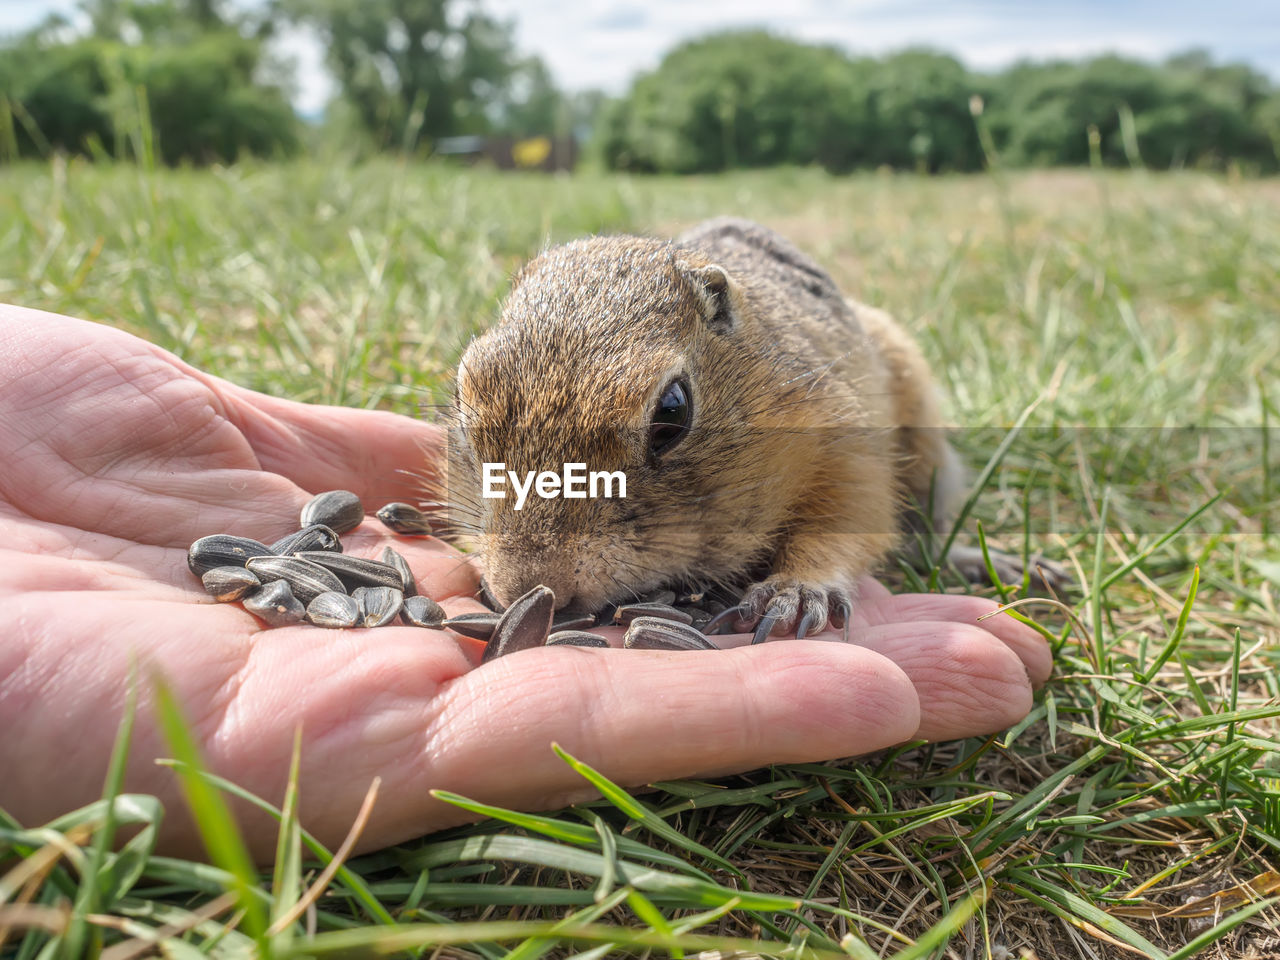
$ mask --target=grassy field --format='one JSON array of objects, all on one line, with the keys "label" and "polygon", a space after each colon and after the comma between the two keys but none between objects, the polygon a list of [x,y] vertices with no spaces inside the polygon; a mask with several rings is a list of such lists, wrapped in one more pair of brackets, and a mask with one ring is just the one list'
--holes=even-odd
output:
[{"label": "grassy field", "polygon": [[[1280,678],[1280,553],[1275,535],[1280,478],[1280,184],[1177,174],[1062,172],[928,179],[878,174],[839,179],[793,170],[676,180],[585,175],[563,179],[381,163],[152,172],[60,162],[0,170],[0,299],[121,325],[228,379],[286,397],[414,412],[441,389],[466,337],[492,317],[511,272],[543,243],[598,231],[667,231],[717,213],[748,215],[783,230],[830,268],[851,293],[892,311],[917,333],[947,388],[958,443],[975,467],[979,491],[959,535],[1043,552],[1072,568],[1082,588],[1061,606],[1024,607],[1055,638],[1056,673],[1027,722],[993,739],[908,747],[861,761],[773,768],[715,783],[660,783],[642,802],[672,829],[656,831],[624,803],[603,802],[545,818],[498,818],[350,862],[315,909],[273,943],[279,957],[398,947],[480,957],[729,950],[750,937],[770,956],[810,951],[858,957],[1280,957]],[[150,856],[142,840],[129,884],[115,883],[101,906],[107,939],[161,939],[168,954],[241,955],[252,943],[231,927],[224,877],[211,868]],[[0,824],[0,903],[52,841]],[[66,860],[42,867],[33,901],[50,906],[75,894],[80,878]],[[61,943],[40,930],[12,930],[0,956],[53,958]],[[891,572],[904,587],[965,590],[944,568],[927,577]],[[57,830],[80,845],[94,839],[71,820]]]}]

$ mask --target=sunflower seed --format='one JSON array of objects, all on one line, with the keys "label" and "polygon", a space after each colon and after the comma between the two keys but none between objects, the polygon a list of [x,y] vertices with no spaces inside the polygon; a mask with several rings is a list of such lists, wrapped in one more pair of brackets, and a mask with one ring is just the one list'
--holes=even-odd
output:
[{"label": "sunflower seed", "polygon": [[589,647],[596,648],[606,648],[610,645],[603,638],[591,633],[579,630],[560,630],[551,633],[545,645]]},{"label": "sunflower seed", "polygon": [[241,566],[223,566],[213,568],[205,572],[201,579],[206,590],[212,597],[220,602],[238,601],[261,585],[261,581],[254,573]]},{"label": "sunflower seed", "polygon": [[299,554],[300,558],[321,566],[336,576],[345,586],[353,589],[360,586],[376,586],[401,588],[402,584],[401,575],[395,567],[375,560],[343,554],[310,551]]},{"label": "sunflower seed", "polygon": [[403,593],[398,589],[386,586],[358,587],[351,595],[359,602],[362,625],[366,627],[378,627],[390,623],[400,611],[403,601]]},{"label": "sunflower seed", "polygon": [[618,623],[622,625],[628,625],[638,617],[649,617],[687,624],[692,623],[692,618],[689,614],[663,603],[644,602],[621,606],[617,608],[614,619]]},{"label": "sunflower seed", "polygon": [[437,629],[442,629],[445,616],[445,612],[435,601],[423,596],[414,595],[405,597],[400,614],[401,621],[408,625]]},{"label": "sunflower seed", "polygon": [[683,623],[651,617],[641,617],[632,621],[623,639],[623,647],[631,649],[680,650],[710,650],[719,649],[711,643],[696,629]]},{"label": "sunflower seed", "polygon": [[359,623],[361,616],[360,604],[355,598],[344,593],[327,591],[317,595],[307,606],[307,619],[314,625],[331,628],[341,628],[354,627]]},{"label": "sunflower seed", "polygon": [[318,523],[304,528],[277,541],[271,545],[272,551],[278,555],[289,556],[302,552],[319,551],[341,553],[343,548],[337,533],[326,525]]},{"label": "sunflower seed", "polygon": [[334,490],[317,495],[305,504],[300,514],[300,526],[305,528],[317,524],[322,524],[332,529],[336,534],[342,534],[357,528],[364,518],[364,510],[360,500],[353,492],[342,490]]},{"label": "sunflower seed", "polygon": [[668,605],[674,604],[677,598],[677,594],[673,590],[659,589],[649,593],[642,598],[644,603],[652,603]]},{"label": "sunflower seed", "polygon": [[396,533],[404,535],[428,535],[433,533],[428,516],[412,504],[401,502],[393,502],[385,505],[376,512],[377,518],[389,529]]},{"label": "sunflower seed", "polygon": [[275,580],[264,585],[256,592],[243,601],[244,608],[257,616],[273,627],[284,626],[302,621],[307,613],[302,603],[295,597],[287,582],[283,580]]},{"label": "sunflower seed", "polygon": [[220,566],[235,566],[244,567],[248,558],[272,555],[272,549],[265,544],[253,539],[223,534],[216,534],[198,539],[190,546],[187,560],[189,568],[197,576],[202,576],[207,571]]},{"label": "sunflower seed", "polygon": [[304,603],[308,603],[322,592],[330,591],[345,593],[346,589],[335,575],[320,565],[303,558],[270,556],[251,558],[246,565],[265,582],[280,580],[287,581],[294,595]]},{"label": "sunflower seed", "polygon": [[393,567],[399,572],[402,583],[402,588],[407,598],[417,594],[416,581],[411,569],[405,558],[391,547],[386,546],[380,558],[381,562]]},{"label": "sunflower seed", "polygon": [[708,612],[698,607],[689,606],[677,607],[691,617],[691,625],[695,627],[700,628],[711,620],[712,615]]},{"label": "sunflower seed", "polygon": [[449,618],[442,622],[442,626],[464,636],[487,641],[492,635],[502,615],[490,612],[491,613],[468,613]]},{"label": "sunflower seed", "polygon": [[558,620],[553,620],[552,627],[552,631],[563,631],[580,630],[586,627],[594,626],[598,623],[594,616],[582,616],[578,617],[570,617]]},{"label": "sunflower seed", "polygon": [[551,589],[543,585],[538,585],[511,603],[503,614],[486,646],[482,659],[482,663],[508,654],[543,645],[548,637],[555,608],[555,596]]}]

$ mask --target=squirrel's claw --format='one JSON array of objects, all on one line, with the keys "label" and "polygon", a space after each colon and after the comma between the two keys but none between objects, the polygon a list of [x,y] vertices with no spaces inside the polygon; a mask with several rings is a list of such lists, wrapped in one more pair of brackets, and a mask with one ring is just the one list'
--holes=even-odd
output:
[{"label": "squirrel's claw", "polygon": [[796,639],[802,639],[812,632],[817,620],[811,611],[806,611],[802,617],[796,629]]},{"label": "squirrel's claw", "polygon": [[779,618],[775,616],[765,615],[759,621],[755,628],[753,635],[752,644],[756,644],[761,643],[767,640],[774,627],[778,623]]},{"label": "squirrel's claw", "polygon": [[783,576],[775,576],[747,588],[741,604],[754,618],[759,618],[753,637],[753,643],[763,642],[772,634],[794,633],[800,638],[823,631],[828,623],[830,606],[844,592],[802,582]]},{"label": "squirrel's claw", "polygon": [[830,625],[843,627],[843,638],[847,643],[852,612],[852,599],[849,591],[842,588],[827,589],[782,578],[772,578],[749,587],[740,603],[717,614],[702,627],[703,634],[712,635],[727,626],[730,630],[753,629],[752,644],[765,642],[773,635],[793,632],[796,638],[801,639],[820,632]]},{"label": "squirrel's claw", "polygon": [[852,597],[847,590],[837,588],[831,592],[830,598],[831,620],[832,624],[842,626],[842,641],[847,643],[849,639],[850,622],[852,618]]}]

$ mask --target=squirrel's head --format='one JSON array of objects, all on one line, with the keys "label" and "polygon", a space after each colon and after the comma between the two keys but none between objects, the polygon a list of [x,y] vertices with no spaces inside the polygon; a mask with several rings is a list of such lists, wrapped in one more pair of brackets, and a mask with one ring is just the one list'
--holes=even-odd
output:
[{"label": "squirrel's head", "polygon": [[473,535],[481,549],[489,591],[504,606],[539,582],[555,590],[558,606],[591,611],[685,579],[714,580],[740,571],[743,558],[762,548],[750,530],[750,506],[723,494],[743,482],[745,438],[770,376],[753,351],[741,349],[741,325],[749,322],[747,297],[731,277],[700,254],[665,242],[628,237],[591,238],[551,249],[528,264],[516,279],[498,325],[469,345],[458,367],[451,439],[449,498],[457,526]]}]

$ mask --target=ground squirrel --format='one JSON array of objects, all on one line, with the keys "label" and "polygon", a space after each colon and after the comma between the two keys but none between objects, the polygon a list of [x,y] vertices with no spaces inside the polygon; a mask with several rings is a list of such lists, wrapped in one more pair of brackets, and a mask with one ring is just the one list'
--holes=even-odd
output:
[{"label": "ground squirrel", "polygon": [[[915,342],[885,313],[845,298],[825,270],[777,234],[748,220],[709,220],[672,241],[626,236],[594,237],[549,249],[519,271],[497,325],[469,345],[459,365],[452,418],[449,494],[454,522],[478,541],[492,598],[504,606],[539,582],[553,588],[560,608],[593,611],[667,585],[715,582],[747,587],[742,600],[760,640],[772,633],[810,634],[848,618],[852,583],[884,560],[910,522],[934,522],[947,516],[963,486],[963,471],[945,436],[932,378]],[[523,504],[481,496],[480,465],[498,462],[521,474],[583,462],[592,470],[626,472],[626,499],[529,499]]]}]

